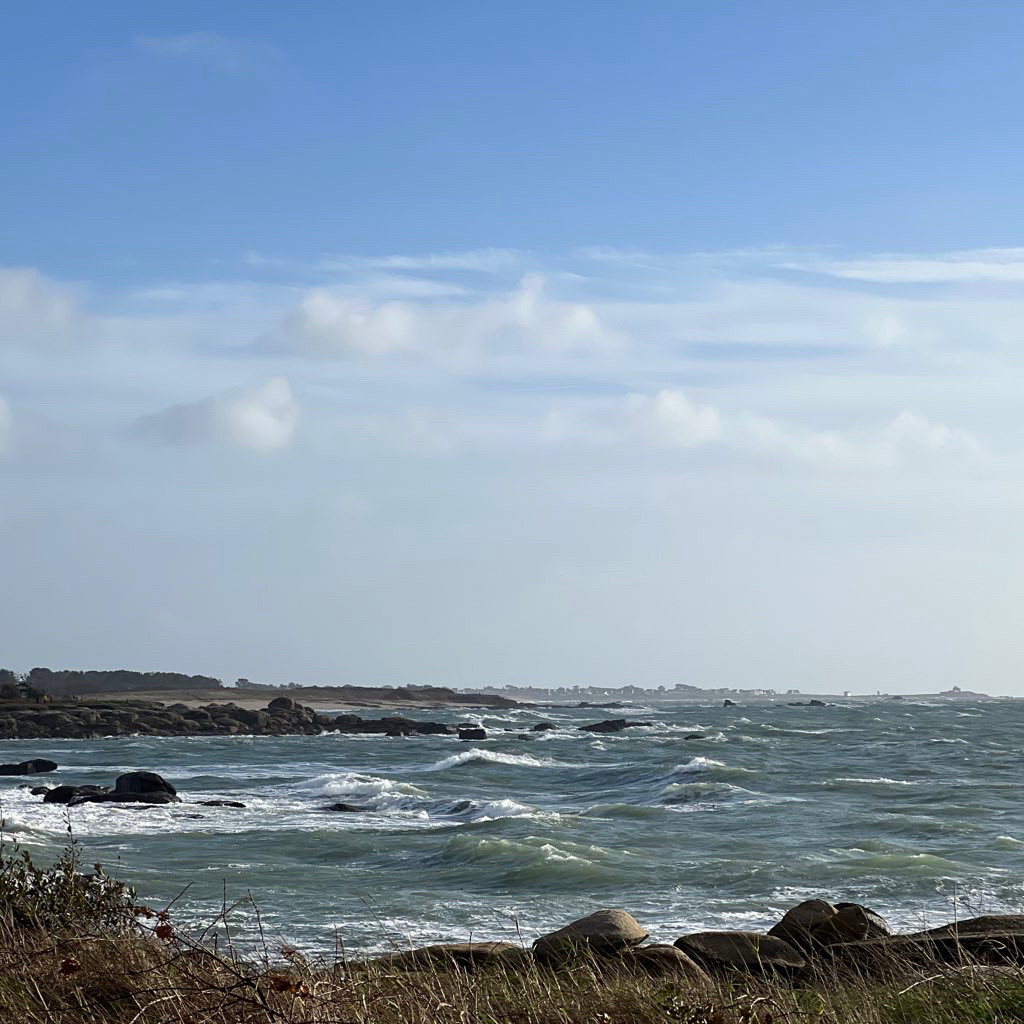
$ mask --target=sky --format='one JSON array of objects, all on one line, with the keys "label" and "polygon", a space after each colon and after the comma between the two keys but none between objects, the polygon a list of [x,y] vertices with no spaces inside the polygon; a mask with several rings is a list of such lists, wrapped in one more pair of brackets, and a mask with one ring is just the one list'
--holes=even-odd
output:
[{"label": "sky", "polygon": [[1018,4],[757,2],[436,4],[125,3],[17,5],[2,14],[0,160],[0,665],[173,670],[271,682],[707,686],[897,693],[960,687],[1022,696],[1024,407],[1023,9]]}]

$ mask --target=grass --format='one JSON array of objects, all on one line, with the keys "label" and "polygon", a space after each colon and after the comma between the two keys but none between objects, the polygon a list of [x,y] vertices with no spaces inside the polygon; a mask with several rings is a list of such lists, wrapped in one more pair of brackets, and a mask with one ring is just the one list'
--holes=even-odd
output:
[{"label": "grass", "polygon": [[[214,941],[212,928],[194,935],[177,928],[170,911],[141,906],[132,890],[98,871],[84,872],[73,839],[56,865],[39,869],[27,855],[0,844],[0,1021],[4,1024],[785,1024],[801,1022],[828,1024],[1001,1024],[1024,1021],[1024,973],[1014,967],[891,966],[885,980],[824,972],[795,982],[740,977],[718,980],[706,987],[631,973],[606,961],[582,960],[556,971],[532,966],[404,970],[386,960],[354,962],[339,956],[327,960],[264,944],[261,954],[247,956]],[[213,924],[223,926],[230,911],[224,910]]]}]

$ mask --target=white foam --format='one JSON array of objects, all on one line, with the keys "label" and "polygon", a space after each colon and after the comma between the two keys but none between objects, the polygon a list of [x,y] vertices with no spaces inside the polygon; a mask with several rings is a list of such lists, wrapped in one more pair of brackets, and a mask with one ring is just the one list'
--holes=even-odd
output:
[{"label": "white foam", "polygon": [[512,754],[473,747],[460,753],[441,760],[427,767],[426,771],[440,771],[475,762],[485,762],[525,767],[560,767],[562,763],[549,758],[539,758],[524,754]]}]

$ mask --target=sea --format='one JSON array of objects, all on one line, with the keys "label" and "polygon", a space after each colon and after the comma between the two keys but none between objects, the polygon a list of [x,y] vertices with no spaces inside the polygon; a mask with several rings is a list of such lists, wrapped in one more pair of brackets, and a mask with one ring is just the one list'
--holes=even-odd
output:
[{"label": "sea", "polygon": [[[154,770],[175,784],[184,802],[171,806],[45,805],[18,779],[0,779],[4,842],[15,842],[45,862],[73,835],[88,866],[98,861],[157,910],[169,905],[180,926],[215,928],[225,906],[234,941],[287,945],[313,953],[364,952],[439,941],[501,938],[524,942],[603,906],[628,909],[659,939],[668,940],[695,929],[765,929],[793,904],[810,897],[866,903],[900,929],[915,929],[974,914],[1024,910],[1024,701],[920,701],[908,700],[793,707],[783,703],[639,705],[620,710],[527,707],[498,711],[434,710],[406,713],[435,721],[479,723],[489,738],[470,742],[447,736],[396,738],[351,735],[0,741],[0,762],[47,756],[61,769],[32,783],[107,783],[129,770]],[[613,734],[592,734],[578,726],[615,716],[650,723]],[[245,808],[198,806],[210,798],[241,801]],[[325,810],[336,801],[367,808],[356,813]],[[538,722],[554,722],[552,731],[533,732]]]}]

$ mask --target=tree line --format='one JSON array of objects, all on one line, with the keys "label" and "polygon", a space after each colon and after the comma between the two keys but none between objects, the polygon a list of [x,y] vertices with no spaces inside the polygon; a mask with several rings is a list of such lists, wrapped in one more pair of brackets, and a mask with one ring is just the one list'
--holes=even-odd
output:
[{"label": "tree line", "polygon": [[217,689],[224,688],[221,680],[211,677],[169,672],[140,672],[123,669],[107,670],[54,670],[37,666],[27,673],[16,673],[8,669],[0,669],[0,698],[33,697],[43,694],[57,698],[89,694],[138,691],[175,690],[192,688]]}]

